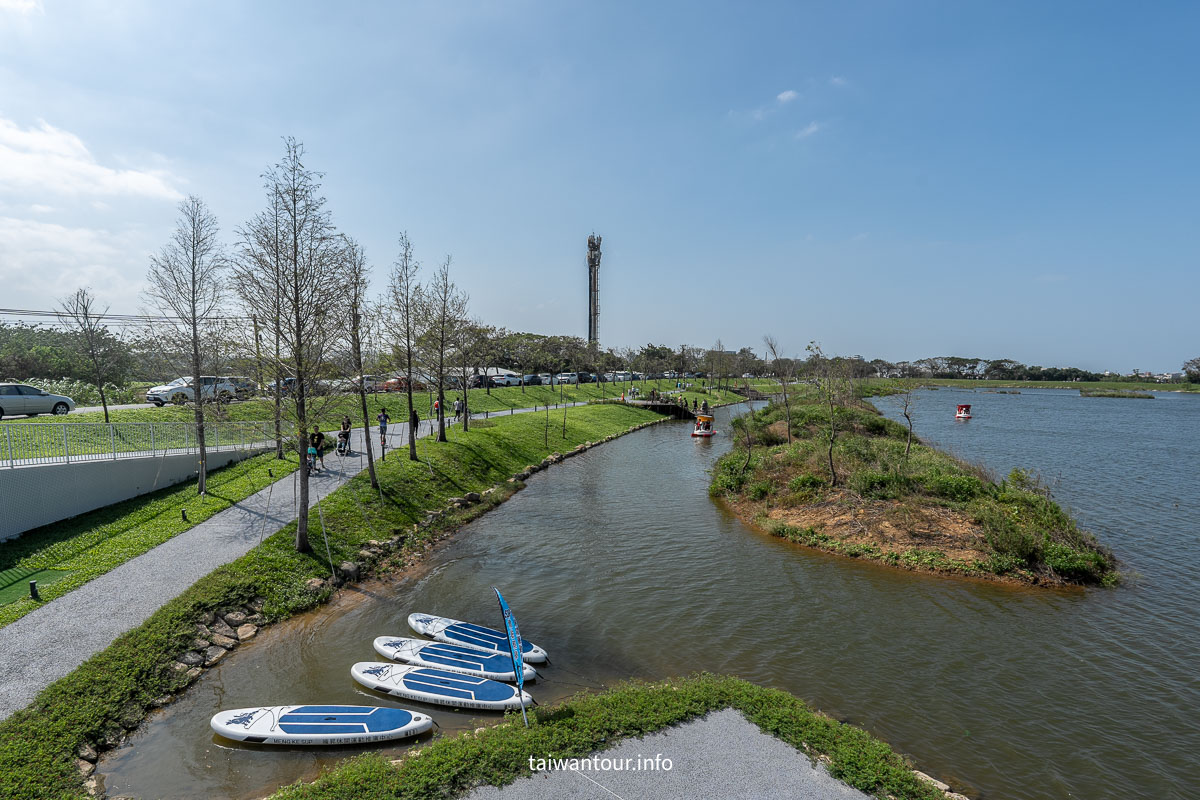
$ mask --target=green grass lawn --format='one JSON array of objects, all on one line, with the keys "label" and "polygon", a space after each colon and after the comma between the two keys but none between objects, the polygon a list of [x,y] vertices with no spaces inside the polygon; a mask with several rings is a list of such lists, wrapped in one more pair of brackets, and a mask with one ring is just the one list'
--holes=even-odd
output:
[{"label": "green grass lawn", "polygon": [[[262,596],[267,619],[278,620],[328,600],[329,590],[311,591],[305,581],[330,577],[330,566],[317,514],[312,516],[310,531],[313,553],[297,553],[293,545],[295,522],[289,524],[242,557],[211,572],[154,613],[146,622],[116,639],[113,644],[40,693],[31,705],[0,723],[0,799],[85,797],[74,754],[79,744],[119,736],[122,724],[136,724],[159,696],[183,689],[191,679],[171,667],[174,658],[191,648],[195,623],[211,611]],[[420,440],[421,462],[391,457],[377,466],[383,494],[371,488],[368,477],[362,472],[321,502],[331,559],[362,561],[359,552],[368,541],[404,533],[407,537],[397,559],[416,560],[442,528],[452,527],[504,500],[514,488],[507,478],[550,455],[662,418],[647,410],[615,403],[569,409],[564,438],[561,414],[552,414],[548,426],[543,414],[504,416],[480,425],[446,443]],[[479,504],[443,517],[435,526],[412,528],[430,510],[444,508],[450,498],[496,486],[503,487]]]},{"label": "green grass lawn", "polygon": [[914,776],[911,765],[888,745],[860,729],[813,711],[801,700],[781,690],[766,688],[732,677],[702,674],[688,678],[624,683],[602,693],[584,693],[552,707],[536,708],[530,714],[530,728],[525,728],[518,715],[499,725],[436,740],[396,767],[382,754],[366,754],[350,759],[312,783],[297,783],[274,794],[272,800],[391,800],[457,797],[479,784],[503,785],[530,774],[529,759],[580,758],[612,747],[622,738],[638,736],[689,721],[717,709],[734,708],[766,733],[789,744],[808,757],[828,756],[831,775],[873,796],[910,800],[941,800],[943,792]]},{"label": "green grass lawn", "polygon": [[[282,461],[267,453],[209,473],[207,497],[200,499],[194,482],[170,487],[26,532],[19,538],[0,543],[0,628],[5,625],[164,542],[271,484],[268,470],[272,470],[276,480],[291,473],[297,466],[295,457]],[[41,602],[29,599],[28,580],[38,579]],[[34,573],[51,571],[41,579]],[[188,521],[182,519],[181,511],[186,509]]]},{"label": "green grass lawn", "polygon": [[[586,402],[618,398],[632,384],[622,383],[590,384],[583,385],[508,387],[470,390],[468,401],[472,413],[499,413],[511,410],[564,402]],[[324,430],[337,429],[344,414],[361,425],[361,413],[358,396],[352,395],[332,395],[313,398],[311,407]],[[215,421],[264,421],[273,419],[273,402],[265,397],[209,407],[209,418]],[[191,422],[195,418],[191,407],[167,405],[161,408],[121,409],[109,412],[112,422]],[[403,393],[376,393],[368,395],[368,406],[372,421],[380,409],[386,408],[394,424],[408,419],[407,396]],[[103,422],[103,412],[80,412],[63,417],[45,416],[7,420],[18,425],[75,422]],[[728,391],[702,390],[702,380],[692,380],[693,388],[685,392],[687,399],[708,400],[712,405],[738,401],[740,396]],[[431,418],[432,396],[427,392],[414,394],[414,404],[422,420]],[[652,389],[674,392],[676,382],[672,380],[635,382],[644,397]],[[446,395],[449,404],[462,393],[449,391]]]}]

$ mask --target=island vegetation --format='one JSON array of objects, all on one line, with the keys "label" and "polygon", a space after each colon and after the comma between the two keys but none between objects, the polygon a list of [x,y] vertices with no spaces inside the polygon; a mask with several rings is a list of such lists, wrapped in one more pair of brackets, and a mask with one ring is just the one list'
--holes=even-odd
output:
[{"label": "island vegetation", "polygon": [[1122,398],[1139,399],[1154,399],[1154,395],[1144,391],[1105,389],[1090,389],[1080,388],[1080,397]]},{"label": "island vegetation", "polygon": [[920,442],[909,427],[886,418],[851,391],[839,391],[836,381],[820,380],[808,394],[791,398],[789,410],[779,402],[733,421],[737,445],[715,464],[710,492],[729,506],[744,521],[801,545],[903,568],[1045,585],[1088,584],[1114,585],[1120,580],[1113,556],[1063,510],[1040,481],[1028,471],[1015,470],[1003,481]]}]

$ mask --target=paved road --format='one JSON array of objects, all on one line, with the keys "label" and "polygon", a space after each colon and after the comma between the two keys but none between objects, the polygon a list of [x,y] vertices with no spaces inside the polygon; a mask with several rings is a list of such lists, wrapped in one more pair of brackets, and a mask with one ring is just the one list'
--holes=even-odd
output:
[{"label": "paved road", "polygon": [[[262,536],[276,531],[296,518],[297,480],[295,472],[168,541],[0,629],[0,720],[29,704],[38,692],[108,646],[116,637],[144,622],[152,613],[215,568],[236,559],[258,544]],[[351,456],[343,459],[330,450],[325,457],[326,470],[314,475],[310,483],[310,508],[367,466],[361,426],[353,431]],[[388,431],[388,452],[407,446],[408,424],[390,424]],[[316,514],[310,518],[310,537],[318,549],[320,530]],[[424,420],[419,427],[418,436],[430,436],[436,425]],[[537,409],[517,409],[516,413],[528,413]]]},{"label": "paved road", "polygon": [[[869,796],[830,776],[823,765],[814,767],[806,756],[789,745],[765,733],[735,710],[727,709],[665,731],[622,741],[612,748],[592,755],[599,759],[623,760],[620,770],[596,768],[539,772],[503,787],[479,787],[467,796],[466,800],[628,800],[647,798],[666,800],[701,798],[740,798],[794,800],[870,800]],[[665,770],[665,759],[671,759],[671,769]],[[602,760],[595,767],[605,766]]]}]

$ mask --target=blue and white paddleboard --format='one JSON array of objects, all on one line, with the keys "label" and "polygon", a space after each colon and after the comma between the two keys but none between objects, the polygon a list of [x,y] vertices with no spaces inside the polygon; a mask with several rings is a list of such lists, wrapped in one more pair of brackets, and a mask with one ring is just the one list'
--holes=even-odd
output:
[{"label": "blue and white paddleboard", "polygon": [[289,745],[342,745],[377,742],[413,736],[429,730],[434,722],[430,716],[398,708],[349,705],[302,705],[235,709],[218,713],[211,719],[210,726],[214,732],[229,739],[250,743]]},{"label": "blue and white paddleboard", "polygon": [[358,662],[351,667],[351,676],[362,685],[406,699],[463,708],[499,711],[520,709],[522,705],[529,706],[533,701],[531,696],[512,685],[473,675],[396,663]]},{"label": "blue and white paddleboard", "polygon": [[[509,654],[508,638],[504,631],[448,618],[419,613],[409,614],[408,623],[413,630],[440,642],[450,643],[494,653]],[[522,659],[529,663],[542,663],[547,661],[548,656],[545,650],[522,639]]]},{"label": "blue and white paddleboard", "polygon": [[[388,658],[414,665],[463,673],[500,681],[514,682],[516,678],[509,654],[491,654],[474,648],[402,637],[377,637],[373,643],[374,649],[380,654]],[[531,680],[537,676],[532,667],[523,664],[524,680]]]}]

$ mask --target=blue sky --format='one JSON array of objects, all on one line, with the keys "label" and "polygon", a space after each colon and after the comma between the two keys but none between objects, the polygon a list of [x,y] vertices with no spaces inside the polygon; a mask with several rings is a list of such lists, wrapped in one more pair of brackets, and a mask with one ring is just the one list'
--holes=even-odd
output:
[{"label": "blue sky", "polygon": [[170,236],[178,198],[193,192],[208,201],[232,243],[236,228],[263,204],[260,174],[281,155],[284,134],[304,141],[339,227],[363,242],[383,284],[399,230],[407,230],[427,266],[452,253],[455,279],[471,294],[473,313],[494,324],[546,333],[586,334],[585,237],[594,230],[604,236],[600,331],[605,346],[653,342],[761,347],[766,332],[794,353],[816,338],[828,352],[898,359],[955,354],[1117,370],[1177,370],[1183,360],[1200,354],[1197,160],[1200,4],[870,2],[716,4],[699,2],[288,3],[62,3],[51,0],[0,0],[0,307],[47,308],[81,283],[91,284],[115,311],[136,312],[148,257]]}]

